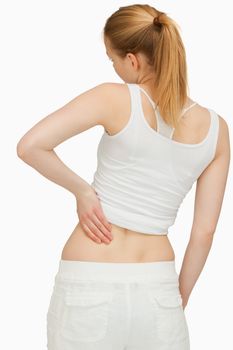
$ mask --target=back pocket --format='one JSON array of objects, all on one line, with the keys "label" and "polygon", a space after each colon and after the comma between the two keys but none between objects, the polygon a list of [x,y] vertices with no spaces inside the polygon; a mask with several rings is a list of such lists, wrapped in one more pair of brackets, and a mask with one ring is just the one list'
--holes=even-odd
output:
[{"label": "back pocket", "polygon": [[61,324],[61,335],[65,338],[73,341],[88,342],[100,340],[106,335],[109,319],[110,306],[113,296],[113,292],[93,291],[67,291],[64,300],[64,307]]},{"label": "back pocket", "polygon": [[182,299],[181,294],[177,292],[173,293],[166,293],[161,291],[157,292],[153,290],[149,292],[150,296],[150,300],[152,305],[153,319],[152,332],[156,337],[160,341],[165,344],[178,344],[182,342],[189,337],[188,329],[186,319],[182,305]]},{"label": "back pocket", "polygon": [[154,293],[156,294],[152,294],[152,300],[161,307],[164,308],[180,308],[180,307],[182,304],[182,298],[180,294],[168,294],[164,293],[158,294]]}]

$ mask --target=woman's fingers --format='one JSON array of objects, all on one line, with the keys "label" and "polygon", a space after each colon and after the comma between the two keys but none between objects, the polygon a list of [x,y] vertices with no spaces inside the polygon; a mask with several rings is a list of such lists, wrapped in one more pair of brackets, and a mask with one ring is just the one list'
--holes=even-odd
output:
[{"label": "woman's fingers", "polygon": [[[107,230],[107,234],[106,234],[99,229],[92,220],[89,220],[88,224],[87,222],[88,227],[91,231],[94,234],[99,238],[106,243],[110,243],[111,239],[107,237],[109,234]],[[103,225],[102,226],[103,228]]]},{"label": "woman's fingers", "polygon": [[92,221],[88,221],[90,222],[86,222],[85,225],[87,229],[86,231],[90,238],[96,237],[98,242],[99,239],[101,243],[101,241],[102,241],[106,243],[110,243],[111,241],[103,234],[98,229]]},{"label": "woman's fingers", "polygon": [[106,228],[110,233],[111,235],[111,230],[112,226],[111,225],[107,220],[102,210],[102,206],[101,208],[94,208],[94,210],[93,211],[97,218]]},{"label": "woman's fingers", "polygon": [[103,241],[106,243],[110,243],[112,239],[112,235],[111,232],[112,226],[107,220],[104,214],[99,200],[96,193],[92,192],[87,194],[89,196],[83,195],[78,198],[80,199],[76,199],[77,208],[77,212],[79,217],[80,224],[82,225],[84,230],[88,236],[94,240],[94,241],[99,242],[99,240]]},{"label": "woman's fingers", "polygon": [[98,211],[93,212],[92,221],[96,226],[99,230],[100,231],[110,239],[112,239],[111,226],[107,221],[104,216],[104,215],[98,213]]},{"label": "woman's fingers", "polygon": [[101,239],[99,238],[94,234],[92,232],[89,228],[85,223],[82,223],[82,226],[84,230],[88,237],[95,241],[95,242],[100,243],[101,243]]}]

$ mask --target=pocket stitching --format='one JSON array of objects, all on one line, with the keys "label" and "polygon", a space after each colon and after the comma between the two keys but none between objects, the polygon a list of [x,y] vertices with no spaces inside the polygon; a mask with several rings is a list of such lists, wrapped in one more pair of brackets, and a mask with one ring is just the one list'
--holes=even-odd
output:
[{"label": "pocket stitching", "polygon": [[171,295],[164,293],[166,294],[156,294],[156,292],[152,292],[151,294],[151,298],[153,302],[158,304],[160,307],[167,308],[177,308],[181,306],[182,306],[182,298],[180,294],[173,295],[172,293]]},{"label": "pocket stitching", "polygon": [[[61,325],[61,332],[64,337],[73,341],[80,341],[84,342],[93,341],[97,341],[103,338],[106,334],[109,321],[110,304],[113,298],[114,294],[113,292],[108,293],[88,292],[84,292],[84,291],[80,294],[75,294],[68,291],[65,295],[65,306],[63,315],[62,319],[63,321]],[[86,332],[80,333],[76,332],[75,325],[75,320],[72,316],[72,311],[71,307],[76,307],[79,308],[80,316],[79,322],[85,321],[85,307],[93,307],[95,309],[89,310],[91,317],[89,327],[95,327],[96,324],[100,326],[96,334],[90,334],[90,329]],[[95,315],[100,317],[101,322],[95,322]],[[98,306],[102,309],[98,311]],[[81,330],[78,328],[79,332]],[[102,315],[102,320],[101,317],[101,313]],[[71,327],[71,330],[68,328]]]}]

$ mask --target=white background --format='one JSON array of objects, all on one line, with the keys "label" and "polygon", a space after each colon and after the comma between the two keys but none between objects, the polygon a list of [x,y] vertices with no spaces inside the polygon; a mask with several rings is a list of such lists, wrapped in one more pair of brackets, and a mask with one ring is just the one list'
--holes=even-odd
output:
[{"label": "white background", "polygon": [[[123,82],[116,74],[106,55],[101,33],[106,19],[121,6],[135,3],[130,1],[53,1],[49,0],[29,1],[2,1],[0,10],[1,54],[1,197],[1,235],[0,250],[1,267],[0,310],[1,332],[0,349],[12,349],[37,350],[46,349],[46,313],[62,248],[78,221],[74,197],[71,193],[44,177],[17,157],[16,144],[26,131],[41,119],[62,106],[79,94],[103,82]],[[231,1],[150,1],[148,2],[175,19],[180,26],[182,36],[186,49],[189,77],[190,97],[202,105],[210,107],[226,120],[232,136],[232,77],[232,20]],[[189,327],[192,350],[233,349],[232,330],[233,296],[232,273],[232,228],[230,214],[232,202],[232,173],[230,168],[222,209],[213,244],[205,266],[194,288],[185,311]],[[98,126],[68,140],[56,148],[56,152],[69,167],[90,183],[96,167],[96,149],[103,131],[102,127]],[[169,237],[176,254],[176,267],[179,272],[191,229],[195,185],[180,208],[175,225],[171,228]]]}]

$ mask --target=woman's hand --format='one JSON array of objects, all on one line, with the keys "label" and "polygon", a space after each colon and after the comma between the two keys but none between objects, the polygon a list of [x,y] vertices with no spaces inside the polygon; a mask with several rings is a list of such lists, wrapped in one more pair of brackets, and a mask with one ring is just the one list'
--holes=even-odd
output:
[{"label": "woman's hand", "polygon": [[98,197],[94,189],[91,188],[85,192],[77,197],[76,198],[77,211],[80,223],[83,229],[87,236],[93,240],[98,243],[104,242],[106,243],[110,243],[112,239],[111,228],[111,224],[107,220],[104,214]]}]

